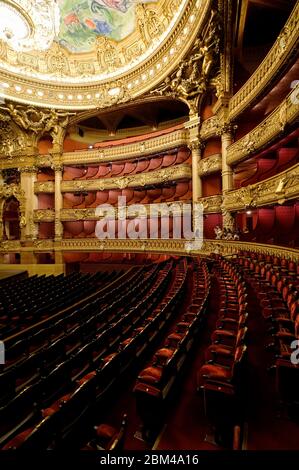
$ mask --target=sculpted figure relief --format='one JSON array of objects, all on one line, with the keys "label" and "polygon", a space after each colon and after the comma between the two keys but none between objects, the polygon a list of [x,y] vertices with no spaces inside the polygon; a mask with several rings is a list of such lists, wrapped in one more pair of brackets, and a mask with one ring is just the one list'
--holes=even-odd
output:
[{"label": "sculpted figure relief", "polygon": [[28,132],[35,136],[41,136],[47,133],[51,135],[53,139],[53,143],[58,143],[69,122],[69,116],[76,114],[75,113],[56,111],[54,109],[46,110],[42,110],[31,107],[27,107],[10,103],[0,108],[6,111],[8,119],[12,119],[13,121],[19,128]]},{"label": "sculpted figure relief", "polygon": [[188,60],[185,60],[180,63],[175,73],[165,79],[165,80],[157,89],[152,91],[151,93],[162,95],[165,94],[175,97],[180,97],[192,101],[198,96],[205,92],[209,84],[213,70],[219,58],[220,50],[221,33],[222,29],[221,24],[221,20],[217,11],[213,10],[208,28],[205,37],[199,37],[195,42]]}]

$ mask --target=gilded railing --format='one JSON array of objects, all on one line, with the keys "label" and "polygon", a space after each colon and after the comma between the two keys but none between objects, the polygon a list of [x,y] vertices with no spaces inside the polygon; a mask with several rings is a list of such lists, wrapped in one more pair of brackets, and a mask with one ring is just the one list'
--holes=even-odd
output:
[{"label": "gilded railing", "polygon": [[231,211],[240,210],[249,207],[255,207],[273,204],[282,204],[288,200],[294,199],[299,197],[299,163],[290,168],[272,177],[258,183],[227,192],[223,197],[223,204],[227,210]]},{"label": "gilded railing", "polygon": [[96,179],[92,180],[83,180],[63,181],[61,185],[61,192],[88,191],[101,191],[109,189],[123,189],[129,187],[142,187],[153,184],[160,184],[176,180],[185,179],[191,179],[191,166],[183,163],[183,164],[173,166],[168,168],[156,170],[139,174],[117,177]]},{"label": "gilded railing", "polygon": [[191,212],[192,208],[191,204],[186,201],[183,202],[177,201],[172,202],[151,204],[135,204],[127,206],[118,207],[118,206],[113,207],[114,211],[113,212],[109,212],[104,209],[101,212],[101,205],[98,209],[94,208],[80,209],[62,209],[60,213],[60,221],[66,221],[91,220],[100,220],[103,216],[108,217],[114,217],[117,219],[118,217],[133,218],[140,216],[166,216],[170,215],[177,216]]},{"label": "gilded railing", "polygon": [[281,72],[281,71],[296,53],[299,42],[299,2],[297,2],[289,18],[273,46],[263,61],[257,69],[238,92],[230,99],[229,108],[230,120],[234,120],[241,113],[250,106],[265,92],[267,88]]},{"label": "gilded railing", "polygon": [[55,220],[55,210],[53,209],[37,209],[39,210],[34,210],[33,215],[33,220],[35,223],[42,222],[51,222]]},{"label": "gilded railing", "polygon": [[42,193],[54,193],[55,191],[55,183],[52,181],[42,182],[38,182],[38,181],[34,183],[34,190],[35,194]]},{"label": "gilded railing", "polygon": [[161,136],[150,138],[146,140],[129,144],[125,144],[104,148],[100,148],[96,150],[92,150],[69,152],[62,153],[62,163],[66,165],[78,163],[88,163],[109,162],[113,161],[126,160],[134,158],[142,157],[185,145],[188,145],[188,131],[185,129],[174,131]]},{"label": "gilded railing", "polygon": [[221,211],[222,199],[222,195],[213,195],[215,196],[204,197],[199,199],[198,202],[202,204],[203,206],[204,213],[220,213]]},{"label": "gilded railing", "polygon": [[210,138],[219,134],[221,126],[220,125],[218,115],[217,117],[216,115],[209,118],[202,122],[200,129],[200,137],[202,140],[206,140]]},{"label": "gilded railing", "polygon": [[215,154],[208,157],[201,159],[198,166],[199,170],[199,175],[201,176],[209,174],[215,172],[220,171],[222,168],[222,158],[221,154]]},{"label": "gilded railing", "polygon": [[[104,178],[88,180],[80,180],[62,181],[61,186],[61,192],[100,191],[111,189],[123,189],[129,187],[142,187],[153,184],[161,184],[172,181],[184,179],[191,179],[191,165],[184,163],[183,164],[175,165],[171,167],[138,174],[118,177]],[[50,181],[48,182],[35,182],[34,187],[35,194],[42,193],[55,193],[55,186],[54,182]]]},{"label": "gilded railing", "polygon": [[60,241],[44,240],[36,240],[30,245],[26,242],[26,247],[21,246],[21,242],[17,241],[8,241],[0,242],[0,253],[15,252],[45,252],[49,251],[70,252],[111,252],[138,253],[142,252],[163,253],[179,255],[191,255],[208,256],[213,253],[220,254],[224,256],[231,256],[235,255],[241,250],[252,251],[252,252],[281,257],[299,262],[299,250],[293,248],[267,244],[263,244],[248,242],[217,240],[204,240],[200,248],[192,250],[187,250],[186,240],[146,239],[114,239],[100,240],[96,238],[86,239],[65,239]]},{"label": "gilded railing", "polygon": [[299,116],[299,107],[294,97],[294,92],[292,91],[278,107],[255,128],[243,137],[228,147],[227,156],[227,161],[229,165],[234,164],[255,153],[267,146],[276,138],[283,133],[287,125],[290,125],[297,121]]}]

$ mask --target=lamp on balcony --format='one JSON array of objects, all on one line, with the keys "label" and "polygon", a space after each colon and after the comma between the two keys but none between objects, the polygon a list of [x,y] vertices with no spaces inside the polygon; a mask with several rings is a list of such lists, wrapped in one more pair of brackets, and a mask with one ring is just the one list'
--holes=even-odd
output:
[{"label": "lamp on balcony", "polygon": [[46,50],[50,48],[56,35],[58,34],[60,25],[60,11],[56,0],[4,0],[0,2],[0,39],[6,42],[16,51]]}]

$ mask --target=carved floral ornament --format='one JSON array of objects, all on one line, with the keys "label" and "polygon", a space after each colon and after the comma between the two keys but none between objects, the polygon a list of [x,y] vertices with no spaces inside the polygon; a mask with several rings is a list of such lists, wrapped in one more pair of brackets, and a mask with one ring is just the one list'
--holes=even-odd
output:
[{"label": "carved floral ornament", "polygon": [[[161,81],[161,76],[171,72],[175,66],[174,58],[182,59],[186,50],[179,45],[192,43],[197,32],[202,29],[213,0],[154,0],[150,2],[131,2],[129,8],[134,8],[135,14],[130,16],[134,24],[134,30],[125,38],[108,38],[109,34],[98,34],[89,52],[81,52],[56,41],[46,54],[35,51],[29,52],[19,52],[11,50],[2,40],[0,44],[0,76],[6,87],[1,93],[9,99],[20,97],[26,102],[62,109],[89,109],[93,107],[111,106],[111,96],[106,94],[107,89],[116,88],[118,80],[122,80],[121,100],[129,99],[122,95],[128,93],[134,97],[144,94]],[[73,28],[77,25],[69,23],[78,15],[74,10],[74,15],[64,18],[63,28]],[[113,15],[120,4],[130,2],[115,2],[111,8]],[[112,102],[117,100],[115,94]],[[108,9],[105,5],[100,8]]]}]

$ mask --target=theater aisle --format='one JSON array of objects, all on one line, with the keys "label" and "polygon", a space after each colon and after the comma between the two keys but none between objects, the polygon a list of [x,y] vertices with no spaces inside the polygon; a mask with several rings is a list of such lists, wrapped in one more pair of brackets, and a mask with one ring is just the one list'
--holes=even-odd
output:
[{"label": "theater aisle", "polygon": [[183,379],[178,386],[177,392],[173,398],[169,413],[167,424],[157,441],[155,447],[158,450],[186,449],[191,450],[219,450],[222,448],[205,441],[206,434],[210,431],[210,426],[204,414],[204,409],[202,396],[196,392],[196,373],[204,363],[204,353],[206,348],[210,343],[210,335],[214,328],[218,314],[219,302],[219,287],[216,278],[211,273],[211,285],[209,306],[207,310],[207,315],[206,322],[199,335],[197,346],[193,349],[193,357],[190,357],[190,361],[186,368]]}]

